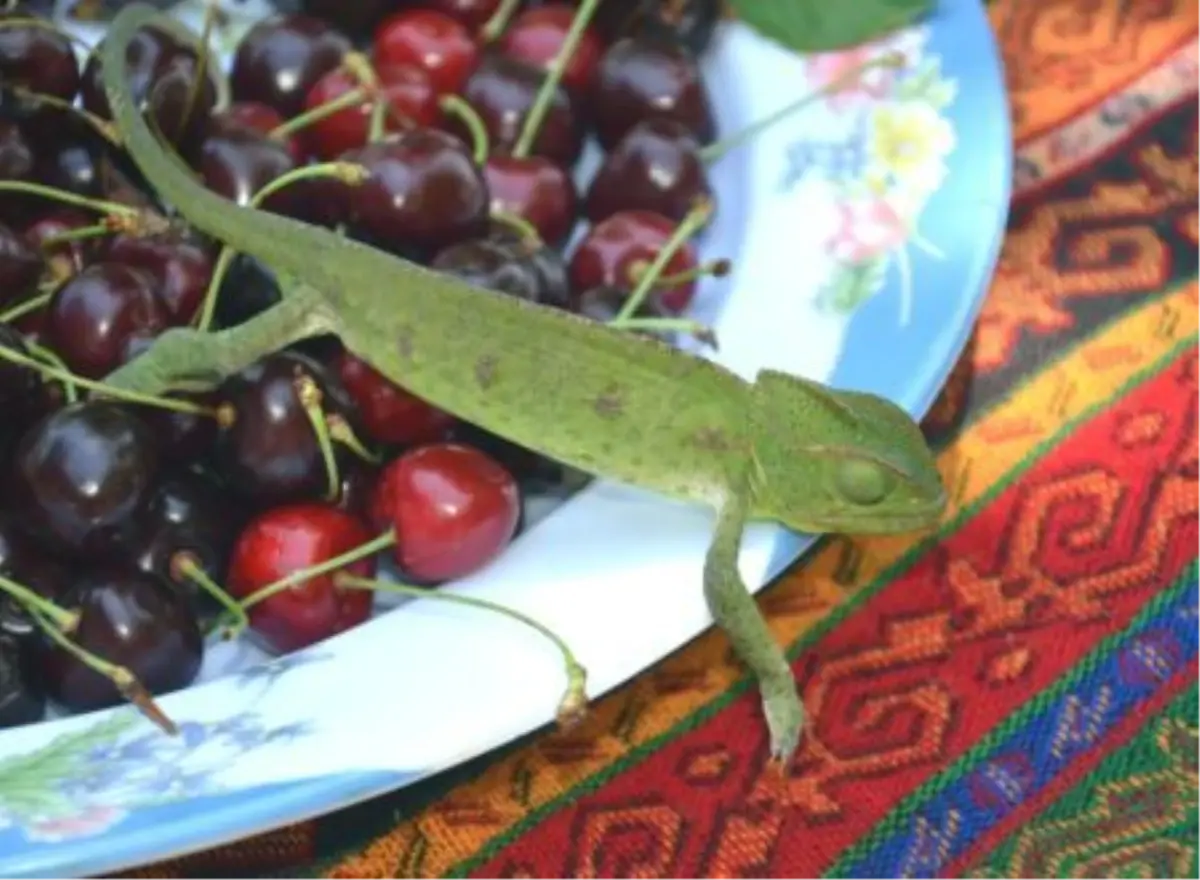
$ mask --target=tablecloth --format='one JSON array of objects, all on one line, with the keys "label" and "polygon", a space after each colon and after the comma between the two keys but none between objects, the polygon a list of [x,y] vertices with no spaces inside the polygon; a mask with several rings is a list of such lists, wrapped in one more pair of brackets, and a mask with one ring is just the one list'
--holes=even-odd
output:
[{"label": "tablecloth", "polygon": [[1014,196],[1002,257],[970,345],[925,424],[953,495],[952,514],[936,536],[827,541],[761,596],[773,630],[787,644],[812,717],[789,784],[772,785],[757,698],[720,632],[709,632],[596,704],[589,723],[567,734],[547,731],[415,788],[229,847],[136,871],[143,876],[515,877],[808,876],[1197,876],[1197,7],[1190,0],[998,0],[988,10],[1006,59],[1017,149]]}]

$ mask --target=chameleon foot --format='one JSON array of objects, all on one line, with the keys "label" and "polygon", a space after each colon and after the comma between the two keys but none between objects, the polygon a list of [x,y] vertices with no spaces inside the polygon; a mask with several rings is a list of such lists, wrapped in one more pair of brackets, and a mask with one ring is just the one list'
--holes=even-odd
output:
[{"label": "chameleon foot", "polygon": [[805,714],[792,676],[788,675],[786,679],[774,678],[761,682],[760,688],[764,713],[769,734],[771,761],[785,777],[797,748],[804,723]]}]

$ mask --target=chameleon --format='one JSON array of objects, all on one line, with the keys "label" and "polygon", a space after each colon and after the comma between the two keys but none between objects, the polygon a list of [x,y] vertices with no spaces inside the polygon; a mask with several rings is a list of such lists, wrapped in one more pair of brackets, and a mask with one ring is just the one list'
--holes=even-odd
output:
[{"label": "chameleon", "polygon": [[129,40],[142,26],[175,26],[145,4],[128,4],[113,19],[100,49],[103,82],[119,137],[145,179],[192,227],[258,260],[277,276],[282,301],[243,324],[212,333],[177,327],[161,335],[147,351],[106,377],[115,387],[146,394],[214,386],[268,353],[313,335],[336,334],[346,348],[399,386],[458,417],[591,476],[639,488],[711,510],[714,525],[702,566],[702,587],[708,610],[759,687],[772,762],[786,771],[798,746],[805,716],[794,674],[737,568],[745,524],[763,519],[800,532],[864,535],[928,529],[940,519],[948,502],[944,484],[919,427],[901,407],[879,395],[835,388],[774,369],[762,369],[751,382],[705,357],[574,314],[468,284],[330,230],[236,204],[205,188],[156,138],[133,101],[124,64]]}]

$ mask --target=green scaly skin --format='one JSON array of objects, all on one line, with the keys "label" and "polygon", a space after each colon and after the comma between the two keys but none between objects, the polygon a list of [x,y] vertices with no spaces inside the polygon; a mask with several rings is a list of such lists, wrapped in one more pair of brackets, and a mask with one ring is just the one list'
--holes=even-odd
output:
[{"label": "green scaly skin", "polygon": [[315,334],[334,333],[355,353],[397,384],[463,419],[587,473],[715,509],[717,526],[704,564],[704,591],[712,614],[760,685],[773,759],[787,763],[797,747],[804,717],[793,674],[736,568],[742,532],[749,519],[766,519],[805,532],[886,533],[927,528],[941,517],[947,498],[933,458],[913,420],[890,401],[871,395],[829,389],[816,382],[763,370],[752,384],[709,361],[587,319],[474,287],[306,223],[234,205],[195,182],[159,144],[131,102],[124,63],[126,46],[137,29],[164,19],[144,4],[129,4],[111,22],[102,50],[103,79],[118,130],[134,161],[162,198],[199,230],[261,261],[278,275],[285,293],[283,303],[240,327],[214,334],[170,330],[147,353],[111,375],[110,383],[145,393],[161,393],[181,385],[210,385],[284,345]]}]

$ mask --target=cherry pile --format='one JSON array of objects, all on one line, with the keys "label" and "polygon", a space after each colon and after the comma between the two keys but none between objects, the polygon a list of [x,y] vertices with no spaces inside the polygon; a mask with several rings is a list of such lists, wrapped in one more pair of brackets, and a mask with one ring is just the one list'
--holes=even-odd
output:
[{"label": "cherry pile", "polygon": [[[523,527],[523,500],[574,475],[408,393],[331,339],[315,339],[272,354],[210,391],[140,399],[104,386],[103,377],[146,350],[168,327],[233,327],[277,303],[281,295],[269,270],[188,228],[147,188],[112,132],[97,59],[21,4],[0,16],[0,380],[2,473],[0,477],[0,727],[37,721],[49,706],[80,712],[130,699],[169,730],[152,697],[191,685],[201,667],[207,637],[248,632],[275,652],[294,651],[365,621],[377,590],[429,589],[477,571],[501,553]],[[694,240],[714,210],[706,168],[722,151],[698,63],[717,22],[717,0],[570,2],[443,0],[399,3],[311,1],[254,25],[239,43],[228,71],[229,103],[219,103],[221,67],[202,46],[157,29],[144,29],[128,53],[132,91],[155,129],[207,187],[231,200],[318,224],[478,285],[670,341],[704,332],[685,317],[701,276],[725,272],[725,261],[701,264]],[[581,187],[579,160],[592,140],[604,151],[598,171]],[[413,589],[374,581],[384,559]]]}]

